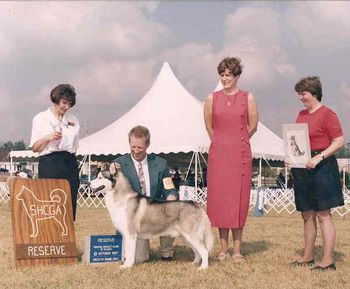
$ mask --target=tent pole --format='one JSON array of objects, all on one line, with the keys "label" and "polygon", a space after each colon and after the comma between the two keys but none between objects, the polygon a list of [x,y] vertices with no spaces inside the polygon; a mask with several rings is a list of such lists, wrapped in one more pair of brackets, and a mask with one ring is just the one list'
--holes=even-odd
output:
[{"label": "tent pole", "polygon": [[203,169],[201,163],[200,154],[202,153],[198,152],[198,171],[200,174],[200,178],[202,186],[204,184],[203,173]]},{"label": "tent pole", "polygon": [[288,169],[286,165],[285,166],[285,182],[284,186],[285,184],[285,189],[287,189],[288,179]]},{"label": "tent pole", "polygon": [[13,174],[13,157],[10,153],[10,176],[14,175]]},{"label": "tent pole", "polygon": [[206,160],[201,152],[199,152],[199,153],[203,160],[206,166],[208,166],[207,160]]},{"label": "tent pole", "polygon": [[262,176],[262,157],[260,157],[259,160],[259,168],[258,183],[258,188],[260,188],[262,184],[262,178],[261,180]]},{"label": "tent pole", "polygon": [[193,153],[191,158],[190,163],[187,170],[185,178],[185,180],[187,180],[188,174],[192,164],[194,156],[195,156],[195,153]]},{"label": "tent pole", "polygon": [[197,184],[198,182],[197,183],[198,177],[198,168],[199,156],[198,152],[195,152],[195,192],[197,192]]},{"label": "tent pole", "polygon": [[89,163],[88,168],[88,181],[91,182],[91,154],[89,154],[88,157],[88,165]]}]

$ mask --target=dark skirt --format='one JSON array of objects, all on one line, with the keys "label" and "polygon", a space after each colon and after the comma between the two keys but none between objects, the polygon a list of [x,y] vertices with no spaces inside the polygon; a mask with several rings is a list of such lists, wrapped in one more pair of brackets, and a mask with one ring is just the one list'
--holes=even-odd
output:
[{"label": "dark skirt", "polygon": [[61,151],[59,152],[54,152],[47,155],[41,156],[39,158],[38,174],[38,178],[64,179],[68,180],[70,184],[72,200],[73,217],[75,222],[77,199],[79,185],[79,174],[77,162],[75,155],[70,153],[66,151]]},{"label": "dark skirt", "polygon": [[341,184],[337,161],[334,155],[321,161],[314,169],[294,168],[291,169],[294,181],[294,187],[295,203],[297,211],[303,212],[308,210],[321,211],[344,205],[344,202]]}]

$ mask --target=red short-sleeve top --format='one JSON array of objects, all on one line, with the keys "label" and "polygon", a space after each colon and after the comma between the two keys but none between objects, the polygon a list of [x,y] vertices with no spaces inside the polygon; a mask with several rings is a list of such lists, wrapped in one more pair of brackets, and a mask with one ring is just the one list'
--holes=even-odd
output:
[{"label": "red short-sleeve top", "polygon": [[296,123],[307,123],[308,125],[310,145],[312,151],[317,150],[323,150],[327,148],[331,143],[333,139],[342,136],[343,132],[338,118],[336,113],[326,106],[322,106],[314,112],[310,114],[306,109],[299,112],[299,114],[296,120]]}]

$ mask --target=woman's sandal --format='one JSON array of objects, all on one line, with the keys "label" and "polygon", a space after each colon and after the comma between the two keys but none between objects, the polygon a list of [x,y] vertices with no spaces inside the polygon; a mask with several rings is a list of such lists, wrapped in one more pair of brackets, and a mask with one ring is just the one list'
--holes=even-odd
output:
[{"label": "woman's sandal", "polygon": [[290,263],[291,266],[293,267],[297,267],[312,266],[315,264],[314,260],[312,259],[313,260],[305,261],[299,261],[297,260]]},{"label": "woman's sandal", "polygon": [[239,262],[246,261],[246,258],[241,254],[240,253],[232,255],[232,259],[236,262]]},{"label": "woman's sandal", "polygon": [[225,253],[224,252],[220,252],[218,255],[218,257],[217,257],[220,262],[225,261],[230,259],[230,255],[229,252]]}]

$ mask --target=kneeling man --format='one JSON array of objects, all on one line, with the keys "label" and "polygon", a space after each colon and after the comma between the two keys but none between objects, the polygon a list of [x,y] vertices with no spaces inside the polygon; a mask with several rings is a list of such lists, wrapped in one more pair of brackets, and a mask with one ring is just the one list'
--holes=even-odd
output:
[{"label": "kneeling man", "polygon": [[[122,173],[128,178],[133,190],[143,196],[149,197],[156,201],[170,201],[178,199],[178,193],[175,188],[169,173],[167,161],[153,154],[147,154],[147,149],[150,144],[150,132],[145,126],[137,126],[132,128],[128,135],[130,148],[130,153],[117,158],[115,161],[121,165]],[[160,246],[161,258],[162,260],[171,261],[173,257],[174,251],[173,244],[174,238],[170,237],[160,237]],[[150,247],[149,240],[137,239],[135,263],[140,263],[149,259],[149,249]]]}]

